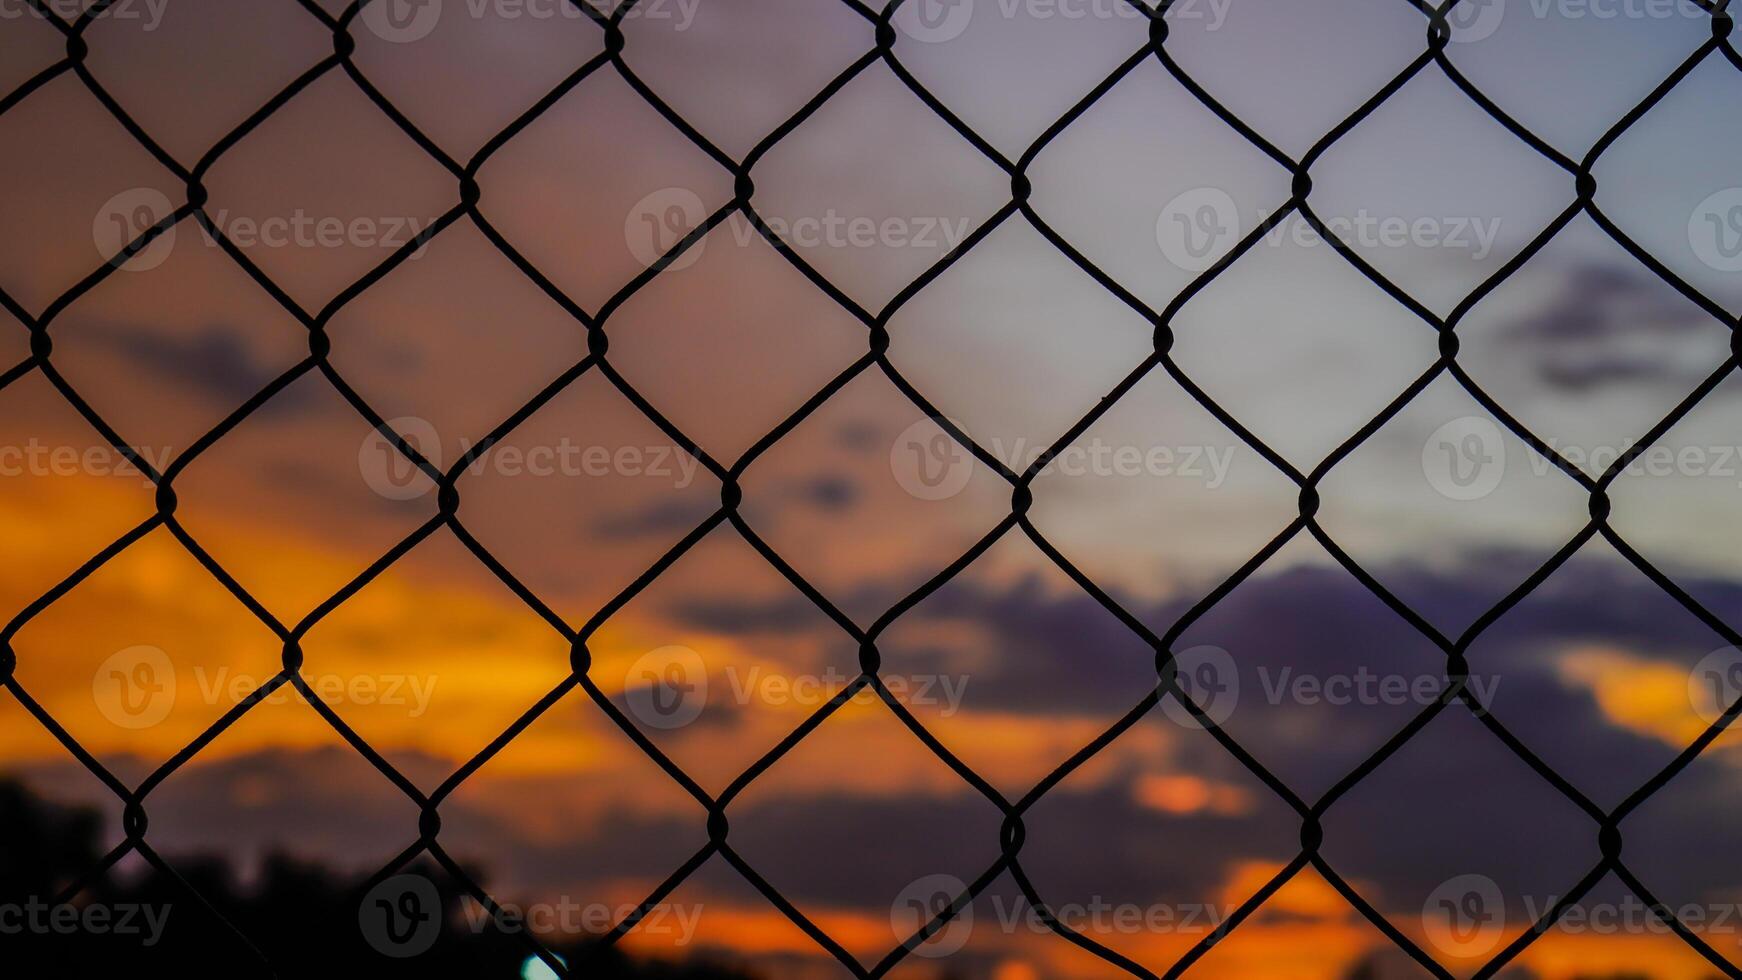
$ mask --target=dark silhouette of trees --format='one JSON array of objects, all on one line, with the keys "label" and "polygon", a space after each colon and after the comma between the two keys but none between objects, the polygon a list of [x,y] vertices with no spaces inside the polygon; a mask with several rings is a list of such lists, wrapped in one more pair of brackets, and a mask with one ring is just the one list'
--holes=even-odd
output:
[{"label": "dark silhouette of trees", "polygon": [[[103,876],[57,907],[57,898],[101,862],[102,814],[86,808],[59,806],[37,798],[17,782],[0,779],[0,975],[22,980],[152,975],[188,980],[266,977],[517,980],[532,950],[523,937],[493,927],[451,879],[429,864],[407,870],[428,878],[441,908],[431,919],[433,942],[417,955],[394,957],[397,947],[367,938],[359,915],[371,893],[365,880],[282,856],[268,857],[256,879],[244,886],[229,863],[214,857],[175,860],[172,872]],[[703,963],[635,960],[584,935],[540,938],[581,976],[620,980],[750,980],[749,974]]]},{"label": "dark silhouette of trees", "polygon": [[[36,797],[18,782],[0,778],[0,977],[38,980],[146,975],[191,980],[265,977],[402,980],[518,980],[532,950],[523,937],[495,928],[449,876],[427,863],[407,870],[426,879],[440,913],[432,914],[430,942],[413,956],[392,957],[399,948],[370,938],[360,918],[367,905],[382,900],[365,879],[280,855],[267,858],[255,880],[243,885],[234,869],[220,857],[176,858],[173,875],[160,872],[100,876],[59,907],[55,902],[102,861],[102,814],[89,808],[60,806]],[[539,938],[579,976],[594,980],[754,980],[751,974],[691,958],[683,962],[638,960],[583,935]],[[1343,980],[1399,980],[1422,975],[1400,950],[1377,950],[1345,972]],[[1515,966],[1500,973],[1500,980],[1538,980],[1530,970]],[[1592,975],[1584,980],[1654,980],[1644,973]]]},{"label": "dark silhouette of trees", "polygon": [[[1415,978],[1424,975],[1419,966],[1415,965],[1401,950],[1384,950],[1365,956],[1344,974],[1343,980],[1401,980],[1406,977]],[[1656,980],[1650,974],[1630,972],[1619,972],[1610,974],[1591,974],[1574,978],[1574,980]],[[1523,967],[1511,966],[1498,973],[1499,980],[1537,980],[1537,974]],[[1721,980],[1715,973],[1710,980]]]}]

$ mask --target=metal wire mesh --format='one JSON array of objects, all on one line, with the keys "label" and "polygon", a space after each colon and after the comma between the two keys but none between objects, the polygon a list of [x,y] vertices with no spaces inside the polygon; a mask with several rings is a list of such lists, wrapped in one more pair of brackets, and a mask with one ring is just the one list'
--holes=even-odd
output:
[{"label": "metal wire mesh", "polygon": [[[371,0],[357,0],[335,17],[313,0],[296,1],[333,33],[334,53],[308,69],[187,167],[156,143],[86,68],[85,31],[113,6],[101,0],[68,21],[43,0],[28,1],[66,40],[66,56],[0,99],[2,115],[63,74],[72,73],[134,139],[187,186],[185,203],[34,315],[0,290],[0,303],[29,329],[31,357],[0,374],[0,389],[37,371],[120,453],[156,486],[156,513],[91,558],[0,628],[0,683],[123,803],[125,839],[58,899],[65,902],[132,852],[179,882],[148,841],[146,800],[153,790],[262,700],[289,684],[362,756],[422,809],[416,840],[370,881],[381,882],[428,854],[494,916],[503,910],[442,848],[440,806],[458,786],[559,700],[578,687],[663,771],[706,808],[709,841],[604,937],[604,947],[619,941],[704,862],[721,857],[829,955],[858,977],[884,976],[1006,873],[1056,936],[1137,977],[1157,974],[1058,920],[1022,869],[1026,811],[1168,696],[1182,704],[1227,751],[1300,816],[1300,849],[1295,858],[1165,972],[1178,977],[1309,865],[1399,949],[1436,976],[1452,975],[1373,906],[1320,855],[1327,810],[1444,710],[1462,704],[1516,756],[1591,818],[1602,859],[1535,922],[1480,969],[1485,978],[1509,965],[1611,872],[1648,904],[1670,930],[1726,976],[1742,974],[1648,891],[1622,860],[1622,820],[1687,766],[1742,713],[1740,699],[1676,757],[1610,811],[1599,807],[1508,731],[1471,689],[1465,653],[1475,640],[1597,535],[1731,645],[1742,637],[1641,556],[1608,524],[1610,484],[1740,365],[1742,324],[1624,234],[1597,206],[1593,165],[1614,142],[1708,58],[1723,58],[1742,71],[1726,1],[1692,0],[1710,19],[1711,36],[1575,161],[1510,117],[1462,74],[1447,54],[1456,0],[1437,6],[1410,0],[1426,22],[1426,46],[1406,67],[1295,160],[1218,102],[1169,55],[1168,3],[1154,10],[1126,0],[1148,23],[1148,40],[1012,161],[989,144],[910,74],[897,54],[896,0],[879,11],[857,0],[839,0],[874,27],[876,43],[738,160],[713,145],[635,75],[622,26],[637,0],[605,13],[579,0],[568,1],[604,33],[605,47],[462,163],[446,154],[375,88],[353,61],[352,26]],[[731,845],[728,811],[733,799],[851,698],[868,689],[958,777],[1001,810],[1000,857],[929,921],[873,964],[862,963],[761,876]],[[1018,799],[1008,799],[933,736],[880,679],[878,639],[898,618],[955,577],[1004,536],[1016,530],[1155,651],[1157,682],[1130,711]],[[1179,679],[1172,647],[1185,631],[1298,534],[1316,539],[1343,568],[1444,653],[1445,679],[1435,701],[1314,802],[1302,799],[1208,717]],[[778,572],[859,644],[860,675],[716,795],[711,795],[654,745],[590,678],[588,640],[618,611],[710,532],[727,523]],[[572,674],[427,796],[308,688],[299,641],[309,630],[429,536],[446,529],[572,646]],[[1362,568],[1315,520],[1326,475],[1442,375],[1449,375],[1501,423],[1588,493],[1590,521],[1527,579],[1455,637],[1441,632]],[[1029,520],[1032,483],[1047,465],[1143,379],[1160,369],[1299,488],[1298,517],[1159,636],[1062,555]],[[1458,365],[1459,321],[1584,213],[1628,254],[1731,331],[1731,357],[1595,479],[1528,430]],[[966,552],[863,629],[793,568],[742,516],[739,480],[750,466],[854,378],[880,370],[907,398],[1012,487],[1010,513]],[[116,777],[41,706],[17,679],[11,641],[22,627],[131,544],[161,527],[283,643],[282,670],[134,787]],[[1438,333],[1438,360],[1308,473],[1296,468],[1209,397],[1169,356],[1174,315],[1272,230],[1297,213],[1364,277]],[[1153,352],[1026,469],[1016,472],[944,417],[890,361],[888,323],[897,310],[1004,222],[1018,215],[1154,329]],[[456,479],[539,408],[587,372],[597,372],[721,482],[720,507],[578,628],[557,615],[465,529]],[[280,391],[316,372],[438,487],[438,512],[296,624],[282,623],[232,577],[176,519],[176,475]],[[1289,199],[1158,311],[1145,304],[1072,246],[1030,207],[1027,168],[1046,145],[1150,57],[1230,128],[1294,175]],[[1309,204],[1313,163],[1414,77],[1437,68],[1472,102],[1571,178],[1573,199],[1548,226],[1444,316],[1437,315],[1362,259]],[[605,323],[623,303],[733,214],[742,214],[783,258],[866,327],[867,351],[728,467],[710,457],[612,367]],[[470,220],[505,257],[585,328],[589,353],[443,471],[384,421],[332,366],[326,326],[338,312],[433,238],[460,220]],[[756,163],[859,74],[881,61],[914,96],[1010,177],[1010,200],[876,312],[862,307],[812,267],[760,217],[752,202]],[[51,326],[61,313],[173,226],[191,219],[308,331],[308,356],[246,401],[160,472],[93,409],[54,367]],[[604,69],[614,71],[669,123],[735,178],[734,197],[591,313],[572,300],[493,228],[482,209],[477,174],[484,163],[571,90]],[[207,212],[203,177],[223,155],[312,83],[339,71],[457,182],[458,204],[316,312],[303,309],[236,246]],[[586,963],[566,964],[522,931],[532,953],[561,975],[587,975]],[[192,897],[237,931],[190,887]]]}]

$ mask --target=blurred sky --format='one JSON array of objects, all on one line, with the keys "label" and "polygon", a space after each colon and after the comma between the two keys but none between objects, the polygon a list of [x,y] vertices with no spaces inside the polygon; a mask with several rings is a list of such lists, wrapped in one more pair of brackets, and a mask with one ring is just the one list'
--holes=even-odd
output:
[{"label": "blurred sky", "polygon": [[[624,295],[649,262],[733,198],[733,178],[607,66],[572,87],[480,167],[482,222],[462,217],[327,320],[333,372],[445,467],[588,356],[587,331],[552,294],[605,318],[614,379],[592,369],[551,397],[458,482],[465,530],[571,628],[586,623],[720,508],[720,481],[624,395],[628,386],[725,468],[867,354],[869,320],[887,315],[890,362],[937,410],[1016,470],[1069,431],[1153,353],[1153,326],[1014,212],[1009,177],[876,60],[755,162],[753,207],[861,316],[819,289],[734,212],[666,270]],[[1148,371],[1035,484],[1031,520],[1046,542],[1159,634],[1296,520],[1298,488],[1180,380],[1304,474],[1345,443],[1439,358],[1434,328],[1376,287],[1293,215],[1176,311],[1170,371]],[[206,211],[283,295],[265,291],[190,219],[60,311],[50,327],[55,374],[160,469],[308,354],[308,318],[458,202],[457,183],[336,68],[315,81],[205,170]],[[1290,198],[1290,174],[1203,106],[1151,55],[1147,20],[1114,3],[932,2],[898,15],[896,54],[915,80],[1012,161],[1111,73],[1120,79],[1027,165],[1038,220],[1155,312]],[[1015,800],[1135,707],[1155,685],[1154,652],[1016,530],[880,635],[883,673],[944,746]],[[1497,719],[1600,808],[1615,807],[1705,730],[1719,710],[1689,678],[1737,660],[1718,636],[1597,537],[1469,649]],[[1460,365],[1494,401],[1594,476],[1731,361],[1728,328],[1581,215],[1459,320]],[[1456,637],[1587,525],[1586,495],[1444,374],[1322,477],[1318,526],[1434,627]],[[770,696],[767,677],[841,684],[858,672],[858,645],[728,523],[718,523],[593,635],[591,678],[704,791],[717,794],[827,700]],[[946,442],[924,411],[876,367],[861,371],[743,472],[743,525],[862,628],[948,566],[1010,514],[1010,486]],[[891,900],[929,874],[971,881],[997,859],[1000,814],[879,704],[859,699],[831,717],[732,802],[732,847],[864,963],[892,948]],[[280,668],[281,641],[160,527],[26,622],[13,638],[19,686],[128,783],[142,779]],[[413,704],[346,691],[332,709],[428,793],[569,676],[569,644],[443,527],[321,619],[302,641],[305,676],[427,689]],[[1141,717],[1029,811],[1021,864],[1041,895],[1057,902],[1238,906],[1299,854],[1299,817],[1172,702]],[[176,475],[177,521],[278,622],[294,626],[437,513],[437,501],[321,372],[307,370]],[[1374,268],[1442,317],[1523,251],[1577,199],[1572,176],[1510,134],[1432,64],[1313,162],[1311,205]],[[1507,940],[1598,863],[1596,824],[1456,706],[1326,812],[1324,857],[1375,908],[1457,973],[1485,960],[1434,947],[1421,911],[1444,881],[1478,873],[1507,895]],[[486,869],[493,895],[636,903],[707,842],[704,810],[580,691],[569,691],[443,803],[443,846]],[[1302,531],[1176,639],[1234,680],[1223,728],[1310,805],[1422,710],[1421,703],[1334,705],[1269,694],[1281,676],[1439,678],[1443,655]],[[250,711],[149,795],[150,839],[167,856],[221,851],[245,866],[278,849],[372,872],[416,838],[416,809],[300,698],[276,697]],[[0,291],[37,317],[187,192],[69,71],[0,113]],[[1402,0],[1204,0],[1175,4],[1166,49],[1176,65],[1283,153],[1297,159],[1425,50],[1427,18]],[[90,26],[85,70],[184,168],[333,48],[329,29],[293,0],[133,0]],[[740,159],[876,43],[874,23],[834,0],[664,0],[627,16],[623,58],[638,79],[725,156]],[[1473,86],[1574,161],[1712,35],[1696,7],[1488,3],[1459,17],[1447,55]],[[353,24],[355,70],[460,165],[605,46],[603,30],[566,7],[448,0]],[[1730,312],[1742,305],[1742,74],[1718,50],[1604,152],[1594,167],[1602,212],[1674,276]],[[0,388],[0,604],[8,620],[155,511],[148,481],[115,468],[101,436],[39,369]],[[1675,462],[1619,478],[1610,523],[1630,546],[1728,623],[1742,614],[1740,381],[1727,377],[1659,441]],[[1628,866],[1671,905],[1742,901],[1737,739],[1727,734],[1625,823]],[[1310,867],[1190,971],[1192,977],[1339,977],[1387,943]],[[631,933],[650,956],[718,955],[791,976],[847,975],[717,857],[671,898],[705,908],[696,947]],[[1712,967],[1672,937],[1559,929],[1529,947],[1517,975],[1705,977]],[[961,951],[904,964],[901,976],[1096,977],[1113,969],[1052,936],[979,927]],[[11,695],[0,698],[0,767],[52,798],[101,803],[120,841],[119,805]],[[177,679],[172,706],[147,728],[117,724],[101,693],[115,656],[141,646],[162,650]],[[698,657],[710,691],[693,722],[662,729],[634,711],[651,650]],[[0,4],[0,88],[9,92],[64,56],[65,40],[38,15]],[[1172,931],[1093,938],[1160,973],[1203,936]],[[904,289],[996,218],[970,250],[917,294]],[[0,331],[5,367],[30,357],[26,328]],[[1479,495],[1446,474],[1495,457]],[[917,474],[934,463],[961,479],[944,495]],[[574,454],[552,474],[499,461]],[[1742,969],[1736,931],[1709,941]],[[1382,976],[1426,974],[1386,954]],[[980,901],[1015,901],[1007,876]],[[1622,901],[1612,876],[1587,901]]]}]

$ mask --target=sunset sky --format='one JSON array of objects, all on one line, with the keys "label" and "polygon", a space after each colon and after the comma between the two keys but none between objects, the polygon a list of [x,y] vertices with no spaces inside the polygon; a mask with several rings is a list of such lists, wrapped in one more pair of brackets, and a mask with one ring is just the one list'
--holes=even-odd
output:
[{"label": "sunset sky", "polygon": [[[1371,267],[1441,318],[1560,223],[1558,234],[1457,320],[1458,364],[1487,397],[1593,478],[1696,392],[1705,397],[1608,490],[1615,543],[1589,530],[1589,496],[1445,371],[1316,480],[1321,506],[1304,526],[1296,480],[1342,448],[1441,358],[1435,330],[1291,214],[1199,291],[1197,277],[1291,199],[1291,173],[1202,104],[1154,54],[1147,16],[1108,0],[918,0],[894,16],[900,70],[985,141],[965,140],[875,51],[878,14],[838,0],[656,0],[625,14],[619,64],[598,24],[561,3],[428,0],[380,17],[337,0],[128,0],[89,25],[80,69],[57,72],[68,38],[22,2],[0,2],[0,506],[0,624],[17,664],[0,702],[0,771],[46,799],[101,807],[110,845],[123,841],[121,802],[19,700],[22,693],[126,786],[136,786],[282,669],[287,634],[324,705],[424,794],[481,761],[442,801],[440,842],[501,902],[636,904],[708,843],[706,797],[732,790],[729,844],[738,857],[867,968],[903,941],[902,904],[939,882],[971,883],[999,860],[1002,813],[877,699],[855,697],[747,785],[738,779],[860,673],[859,631],[873,631],[884,683],[945,750],[1011,803],[1068,767],[1024,815],[1021,875],[1055,907],[1197,910],[1211,925],[1081,928],[1091,941],[1159,976],[1286,869],[1269,901],[1186,971],[1195,980],[1427,976],[1338,890],[1345,886],[1453,975],[1474,973],[1603,862],[1596,820],[1669,766],[1742,695],[1742,652],[1627,559],[1628,548],[1719,621],[1742,627],[1742,391],[1731,340],[1742,298],[1742,62],[1697,5],[1487,1],[1459,15],[1445,55],[1468,83],[1574,163],[1693,54],[1705,57],[1592,166],[1602,218],[1661,265],[1639,263],[1578,201],[1573,175],[1510,133],[1433,62],[1312,161],[1310,207]],[[247,872],[280,852],[371,875],[418,839],[418,806],[288,686],[232,723],[147,794],[148,842],[170,862],[217,853]],[[1405,0],[1181,0],[1168,12],[1167,58],[1281,154],[1296,160],[1426,51],[1428,18]],[[1622,821],[1626,869],[1670,907],[1732,911],[1701,938],[1742,972],[1742,737],[1728,731]],[[1047,553],[1053,550],[1174,652],[1214,723],[1309,808],[1433,704],[1447,660],[1418,624],[1456,639],[1579,535],[1585,545],[1468,645],[1469,675],[1492,724],[1453,704],[1324,811],[1321,856],[1340,881],[1302,867],[1301,815],[1171,697],[1135,718],[1158,682],[1153,648]],[[726,960],[768,977],[848,977],[847,970],[717,854],[667,898],[697,915],[692,936],[647,926],[623,939],[637,956]],[[1130,974],[1010,914],[1023,893],[1005,873],[976,899],[970,929],[937,936],[892,975],[1020,980]],[[1704,979],[1724,971],[1662,929],[1603,930],[1566,922],[1527,947],[1503,977]],[[1016,473],[1119,393],[1034,483],[1027,527],[1009,527],[1012,487],[953,441],[904,386]],[[1424,911],[1471,879],[1493,887],[1501,929],[1472,947],[1449,943]],[[792,248],[784,257],[737,208],[655,275],[648,266],[735,198],[731,161],[753,153],[754,212]],[[359,403],[443,471],[501,432],[458,480],[457,524]],[[407,244],[460,204],[460,180],[362,92],[369,84],[460,171],[477,160],[478,216],[458,212],[420,249]],[[226,247],[190,217],[115,269],[105,266],[135,235],[187,203],[192,170]],[[174,479],[174,528],[159,518],[156,490],[87,415]],[[307,71],[329,68],[214,159],[208,151]],[[572,681],[568,632],[582,632],[606,710]],[[1592,919],[1637,900],[1613,873],[1582,898]],[[594,58],[600,63],[504,143],[493,139]],[[890,622],[886,614],[1001,529],[983,553]],[[771,147],[761,142],[862,59],[834,95]],[[1168,364],[1151,367],[1156,329],[1141,309],[1172,316]],[[1010,176],[983,148],[1023,165],[1033,195],[1016,211]],[[158,147],[143,148],[81,78],[86,73]],[[652,760],[618,724],[629,725],[693,781],[694,793]],[[1555,787],[1492,730],[1501,726],[1567,782]],[[1101,98],[1032,155],[1029,148],[1105,80]],[[276,393],[209,445],[202,437],[269,387]],[[603,323],[608,369],[595,364],[579,312]],[[341,66],[325,18],[345,18],[356,50]],[[873,322],[887,327],[889,371],[868,360]],[[127,546],[62,593],[84,564],[123,538]],[[46,318],[51,357],[34,357],[30,322]],[[478,754],[543,705],[501,752]]]}]

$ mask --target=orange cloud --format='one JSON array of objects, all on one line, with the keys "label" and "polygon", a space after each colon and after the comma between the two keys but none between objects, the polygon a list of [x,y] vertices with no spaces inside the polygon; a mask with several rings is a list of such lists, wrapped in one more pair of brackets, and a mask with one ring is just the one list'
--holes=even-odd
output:
[{"label": "orange cloud", "polygon": [[1613,647],[1581,647],[1562,656],[1556,664],[1563,682],[1590,691],[1605,716],[1617,725],[1680,749],[1692,742],[1709,726],[1693,709],[1687,671],[1664,662],[1649,660]]}]

